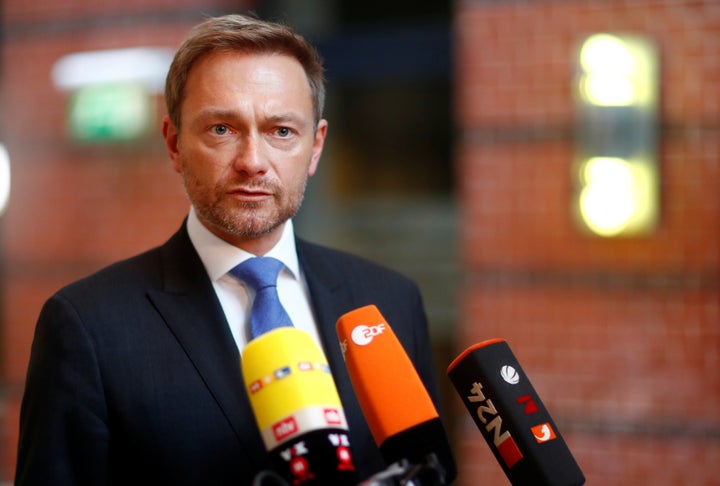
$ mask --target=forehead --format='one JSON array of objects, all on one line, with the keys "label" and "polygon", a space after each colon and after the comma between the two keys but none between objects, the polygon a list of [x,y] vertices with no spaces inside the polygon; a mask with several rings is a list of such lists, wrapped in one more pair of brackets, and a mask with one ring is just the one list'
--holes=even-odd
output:
[{"label": "forehead", "polygon": [[312,95],[310,85],[304,69],[296,59],[288,55],[271,53],[253,53],[233,51],[216,51],[199,58],[189,71],[185,88],[183,105],[193,106],[198,103],[229,103],[240,100],[263,99],[267,101],[275,100],[292,108],[312,111]]}]

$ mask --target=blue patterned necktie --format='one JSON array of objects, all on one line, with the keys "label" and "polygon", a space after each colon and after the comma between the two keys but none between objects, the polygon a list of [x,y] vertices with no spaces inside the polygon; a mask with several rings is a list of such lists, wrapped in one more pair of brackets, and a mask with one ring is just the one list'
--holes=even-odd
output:
[{"label": "blue patterned necktie", "polygon": [[274,328],[286,326],[293,326],[291,319],[280,302],[277,290],[277,278],[283,266],[283,262],[271,257],[253,257],[234,267],[229,273],[244,282],[255,290],[255,298],[251,307],[250,323],[251,337],[254,338]]}]

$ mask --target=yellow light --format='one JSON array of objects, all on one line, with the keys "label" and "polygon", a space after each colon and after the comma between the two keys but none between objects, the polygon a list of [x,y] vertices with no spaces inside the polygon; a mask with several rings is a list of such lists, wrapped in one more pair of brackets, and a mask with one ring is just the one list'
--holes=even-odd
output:
[{"label": "yellow light", "polygon": [[580,195],[580,208],[583,219],[592,231],[603,236],[613,236],[620,233],[626,226],[635,209],[635,203],[633,197],[633,183],[631,170],[624,160],[612,158],[592,158],[586,164],[582,174],[586,184]]},{"label": "yellow light", "polygon": [[626,106],[633,103],[635,96],[632,78],[635,63],[632,56],[621,39],[608,34],[598,34],[589,38],[583,45],[580,55],[580,63],[584,72],[580,81],[580,94],[591,104],[603,106]]},{"label": "yellow light", "polygon": [[610,34],[597,34],[588,38],[583,44],[580,55],[580,62],[584,71],[591,72],[614,71],[627,74],[633,72],[635,62],[624,41],[618,37]]},{"label": "yellow light", "polygon": [[656,177],[652,165],[639,161],[628,161],[620,158],[606,157],[594,157],[587,160],[581,168],[581,180],[584,186],[579,195],[580,214],[587,227],[596,234],[607,237],[615,236],[621,233],[629,233],[652,224],[656,216],[656,203],[653,189],[656,185]]},{"label": "yellow light", "polygon": [[620,76],[615,73],[595,73],[585,76],[581,81],[580,92],[587,101],[595,105],[604,106],[628,106],[635,102],[636,93],[631,79],[625,76]]},{"label": "yellow light", "polygon": [[649,45],[637,39],[629,38],[622,38],[608,34],[596,34],[587,39],[582,45],[580,53],[580,64],[582,72],[579,78],[578,90],[585,102],[599,106],[624,106],[646,104],[655,96],[651,80],[655,73],[651,70],[653,53]]}]

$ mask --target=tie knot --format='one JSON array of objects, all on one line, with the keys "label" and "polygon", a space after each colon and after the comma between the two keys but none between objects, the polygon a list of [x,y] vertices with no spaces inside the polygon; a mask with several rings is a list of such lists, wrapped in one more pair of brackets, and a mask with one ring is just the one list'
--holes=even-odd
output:
[{"label": "tie knot", "polygon": [[283,262],[271,257],[254,257],[246,260],[229,271],[234,276],[242,280],[250,286],[257,292],[261,289],[271,286],[276,286],[279,273],[283,266]]},{"label": "tie knot", "polygon": [[253,301],[250,312],[250,335],[254,338],[274,328],[284,326],[292,326],[292,321],[280,302],[277,290],[277,278],[283,266],[282,262],[274,258],[268,257],[253,257],[241,263],[229,272],[233,276],[240,279],[255,290],[256,294]]}]

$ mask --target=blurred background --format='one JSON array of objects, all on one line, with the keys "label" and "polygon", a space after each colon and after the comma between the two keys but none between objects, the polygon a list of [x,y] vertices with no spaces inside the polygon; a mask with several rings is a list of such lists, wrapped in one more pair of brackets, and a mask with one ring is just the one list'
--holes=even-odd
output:
[{"label": "blurred background", "polygon": [[161,91],[169,58],[190,28],[208,15],[253,11],[268,19],[287,21],[317,44],[327,63],[329,138],[318,175],[312,180],[296,226],[303,237],[367,256],[410,275],[421,285],[430,321],[447,422],[459,465],[458,485],[505,485],[507,480],[445,375],[446,366],[469,345],[494,337],[507,338],[592,485],[720,485],[720,3],[716,0],[410,0],[347,2],[336,0],[69,0],[3,1],[0,34],[0,206],[0,484],[13,484],[21,395],[34,327],[42,303],[59,287],[110,263],[164,242],[179,226],[189,206],[165,152],[159,127],[164,108]]}]

